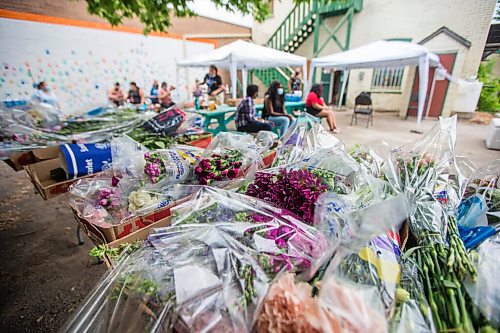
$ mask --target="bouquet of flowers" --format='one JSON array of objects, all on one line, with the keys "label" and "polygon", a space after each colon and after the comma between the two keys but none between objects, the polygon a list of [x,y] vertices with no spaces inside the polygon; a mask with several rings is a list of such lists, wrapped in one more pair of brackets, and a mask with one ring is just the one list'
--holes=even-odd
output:
[{"label": "bouquet of flowers", "polygon": [[139,124],[144,120],[134,111],[129,109],[105,108],[98,114],[87,114],[61,118],[59,112],[53,112],[49,106],[34,104],[26,110],[6,109],[0,109],[0,135],[2,139],[5,152],[0,151],[0,154],[4,155],[18,151],[51,145],[63,144],[74,141],[82,143],[92,143],[110,140],[113,135],[123,132]]},{"label": "bouquet of flowers", "polygon": [[303,224],[290,213],[268,205],[261,201],[231,192],[209,187],[202,187],[193,199],[174,208],[171,227],[157,229],[149,236],[144,248],[120,260],[116,268],[109,273],[66,325],[70,330],[84,325],[95,333],[131,327],[137,331],[151,330],[189,332],[250,332],[257,318],[259,306],[267,291],[271,280],[283,271],[311,276],[330,244],[324,236],[313,228]]},{"label": "bouquet of flowers", "polygon": [[390,180],[398,191],[405,194],[411,203],[408,221],[412,235],[417,241],[417,248],[411,254],[422,272],[426,299],[432,310],[434,323],[437,330],[458,330],[473,331],[479,328],[475,309],[469,310],[463,283],[467,279],[476,280],[477,272],[460,236],[456,216],[456,209],[467,182],[466,170],[456,157],[454,153],[456,138],[456,117],[441,119],[420,141],[393,150],[391,162],[394,173]]},{"label": "bouquet of flowers", "polygon": [[277,167],[286,165],[295,162],[300,161],[317,150],[322,149],[343,148],[342,142],[333,135],[325,130],[318,119],[307,114],[302,114],[280,139],[276,157],[271,167]]},{"label": "bouquet of flowers", "polygon": [[190,181],[193,175],[194,166],[197,162],[201,152],[199,148],[184,146],[175,146],[170,149],[151,151],[126,136],[122,136],[113,139],[111,143],[111,147],[113,162],[113,171],[115,175],[120,178],[131,187],[137,188],[142,187],[148,190],[157,191],[166,186],[183,183]]},{"label": "bouquet of flowers", "polygon": [[237,178],[241,178],[256,171],[259,167],[263,167],[263,162],[260,153],[266,150],[272,142],[266,141],[259,141],[260,147],[251,135],[228,132],[220,132],[212,141],[203,153],[202,157],[195,167],[195,179],[197,184],[204,185],[212,184],[214,182],[226,182]]},{"label": "bouquet of flowers", "polygon": [[120,224],[129,219],[135,216],[140,216],[154,211],[166,206],[175,200],[187,195],[185,190],[176,186],[165,187],[157,191],[154,191],[139,187],[139,188],[132,187],[128,184],[108,174],[98,177],[81,179],[75,183],[70,187],[70,203],[77,211],[79,215],[97,226],[106,227]]}]

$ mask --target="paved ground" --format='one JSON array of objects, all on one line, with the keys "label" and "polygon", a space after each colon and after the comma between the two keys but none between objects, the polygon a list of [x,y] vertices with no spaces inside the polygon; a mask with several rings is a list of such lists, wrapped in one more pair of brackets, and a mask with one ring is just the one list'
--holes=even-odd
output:
[{"label": "paved ground", "polygon": [[[423,137],[423,134],[412,133],[411,130],[417,129],[416,122],[416,118],[409,117],[408,120],[401,120],[392,113],[376,113],[374,117],[374,126],[366,127],[366,119],[358,118],[358,125],[350,127],[351,114],[347,112],[335,112],[338,125],[343,132],[337,136],[344,141],[348,148],[355,144],[364,144],[381,149],[385,141],[390,148],[418,140]],[[494,159],[500,159],[500,151],[486,149],[485,140],[490,129],[490,125],[480,125],[472,123],[467,120],[459,119],[457,127],[457,139],[456,148],[457,154],[468,157],[477,167],[485,164]],[[422,132],[424,132],[430,129],[436,122],[436,120],[424,120],[421,125]]]},{"label": "paved ground", "polygon": [[[87,255],[90,248],[90,241],[83,246],[78,246],[75,234],[76,224],[67,205],[68,196],[61,196],[46,202],[34,193],[31,185],[23,172],[14,172],[4,163],[0,163],[0,243],[2,248],[0,252],[0,332],[55,332],[63,324],[105,271],[104,265],[97,265]],[[350,115],[346,113],[336,113],[339,125],[343,132],[339,136],[348,147],[358,143],[381,147],[384,140],[392,147],[420,139],[422,135],[409,132],[415,127],[415,120],[401,120],[390,114],[375,114],[374,127],[366,128],[363,121],[358,122],[358,126],[349,127]],[[484,140],[489,127],[471,124],[466,121],[460,121],[458,127],[457,153],[468,156],[475,164],[482,165],[495,158],[500,158],[500,152],[485,149]],[[421,129],[429,129],[436,121],[424,121]]]}]

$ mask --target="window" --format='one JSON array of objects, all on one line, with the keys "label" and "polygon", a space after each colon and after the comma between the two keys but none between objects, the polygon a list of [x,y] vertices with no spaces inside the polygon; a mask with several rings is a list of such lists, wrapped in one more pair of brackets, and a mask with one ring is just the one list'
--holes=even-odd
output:
[{"label": "window", "polygon": [[[371,89],[376,90],[380,90],[397,91],[401,90],[402,83],[404,71],[404,66],[402,67],[396,67],[388,68],[390,67],[382,68],[377,68],[373,70],[373,73],[371,85]],[[386,41],[400,41],[411,42],[412,38],[390,38]]]},{"label": "window", "polygon": [[371,89],[378,90],[401,90],[402,81],[404,72],[404,67],[397,67],[391,68],[387,67],[385,68],[377,68],[373,70],[373,75],[371,85]]}]

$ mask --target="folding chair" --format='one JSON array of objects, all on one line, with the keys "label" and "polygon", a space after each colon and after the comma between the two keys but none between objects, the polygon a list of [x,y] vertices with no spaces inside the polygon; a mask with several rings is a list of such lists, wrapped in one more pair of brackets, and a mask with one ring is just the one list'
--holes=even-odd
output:
[{"label": "folding chair", "polygon": [[357,115],[366,115],[367,117],[367,127],[366,125],[367,129],[370,123],[373,127],[373,114],[372,101],[370,96],[371,95],[366,93],[362,93],[356,97],[355,101],[355,105],[353,115],[351,119],[351,125],[352,127],[354,121],[357,126]]}]

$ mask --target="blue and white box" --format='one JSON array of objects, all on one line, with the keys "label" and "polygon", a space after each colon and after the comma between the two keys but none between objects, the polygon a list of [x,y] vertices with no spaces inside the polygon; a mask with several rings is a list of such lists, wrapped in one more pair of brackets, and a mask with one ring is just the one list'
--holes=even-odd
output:
[{"label": "blue and white box", "polygon": [[97,143],[93,144],[65,144],[60,146],[60,156],[62,167],[65,171],[68,179],[73,179],[107,170],[111,168],[112,157],[111,152],[111,147],[109,143]]}]

